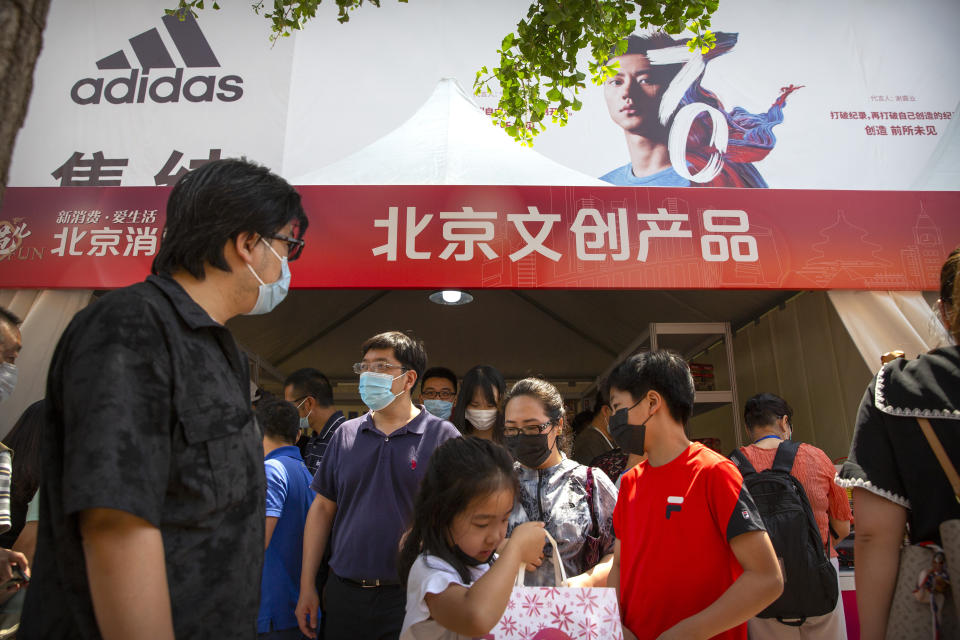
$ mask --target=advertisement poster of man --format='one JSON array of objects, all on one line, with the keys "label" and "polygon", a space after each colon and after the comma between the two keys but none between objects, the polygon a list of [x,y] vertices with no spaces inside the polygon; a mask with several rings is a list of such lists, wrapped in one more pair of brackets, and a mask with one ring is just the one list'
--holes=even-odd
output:
[{"label": "advertisement poster of man", "polygon": [[630,35],[625,53],[611,57],[608,63],[618,64],[615,74],[604,83],[604,96],[612,121],[624,130],[630,162],[601,176],[602,180],[617,186],[705,186],[766,188],[767,184],[751,161],[761,161],[777,143],[771,128],[783,121],[783,107],[787,96],[798,87],[790,86],[785,88],[766,114],[753,114],[738,106],[728,113],[718,98],[700,85],[708,61],[730,51],[737,42],[737,34],[718,33],[716,46],[705,54],[689,50],[685,40],[677,40],[665,34]]},{"label": "advertisement poster of man", "polygon": [[[496,88],[474,95],[471,85],[479,68],[496,66],[502,38],[513,31],[528,5],[510,0],[433,0],[362,7],[344,24],[337,23],[336,3],[323,3],[304,29],[271,45],[269,23],[241,2],[199,12],[196,22],[165,19],[163,0],[131,4],[115,0],[53,1],[28,113],[14,150],[9,186],[155,186],[172,184],[178,174],[214,158],[243,156],[265,164],[292,182],[340,161],[390,134],[416,114],[443,78],[456,79],[482,114],[492,114],[500,97]],[[564,128],[550,122],[532,151],[583,175],[617,185],[736,187],[783,189],[923,190],[956,188],[937,162],[953,156],[960,140],[954,123],[960,90],[951,61],[960,57],[960,44],[951,31],[960,21],[960,4],[953,0],[919,0],[908,7],[888,0],[810,0],[806,2],[724,0],[711,20],[717,46],[706,52],[687,50],[687,34],[634,33],[615,78],[600,87],[587,82],[578,97],[583,105]],[[454,145],[478,137],[438,125],[430,134]],[[402,151],[382,158],[383,169],[371,172],[387,181],[389,163],[405,163]],[[586,71],[589,51],[580,57]]]}]

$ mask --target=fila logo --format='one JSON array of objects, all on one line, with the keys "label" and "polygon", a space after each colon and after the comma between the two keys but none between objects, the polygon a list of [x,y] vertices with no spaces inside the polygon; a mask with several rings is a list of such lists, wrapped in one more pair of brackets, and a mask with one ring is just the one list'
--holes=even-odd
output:
[{"label": "fila logo", "polygon": [[[155,103],[179,102],[182,96],[187,102],[213,102],[215,98],[222,102],[235,102],[243,96],[243,79],[236,75],[226,75],[218,79],[216,75],[196,75],[184,80],[184,67],[178,67],[156,27],[128,39],[140,68],[133,68],[123,48],[97,61],[97,68],[102,71],[130,69],[129,75],[117,77],[108,81],[102,77],[83,78],[74,84],[70,93],[72,100],[78,105],[101,104],[101,98],[112,104],[144,103],[148,99]],[[195,19],[189,15],[181,22],[177,16],[165,15],[162,19],[163,25],[186,68],[221,68],[220,63]],[[156,77],[151,81],[149,74],[153,69],[174,70],[173,74]]]},{"label": "fila logo", "polygon": [[666,513],[666,519],[670,520],[671,513],[676,512],[680,512],[682,503],[684,502],[684,498],[679,496],[670,496],[667,498]]}]

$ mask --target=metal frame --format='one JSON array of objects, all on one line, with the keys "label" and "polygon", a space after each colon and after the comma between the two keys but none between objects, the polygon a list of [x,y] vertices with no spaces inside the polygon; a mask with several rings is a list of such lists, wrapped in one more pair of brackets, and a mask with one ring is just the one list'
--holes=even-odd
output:
[{"label": "metal frame", "polygon": [[732,329],[729,322],[711,323],[650,323],[649,331],[651,350],[656,350],[658,346],[658,335],[721,335],[725,345],[728,372],[730,387],[729,391],[697,392],[695,398],[695,403],[711,403],[730,404],[732,409],[735,438],[737,448],[743,445],[743,427],[742,418],[738,409],[739,405],[734,358]]}]

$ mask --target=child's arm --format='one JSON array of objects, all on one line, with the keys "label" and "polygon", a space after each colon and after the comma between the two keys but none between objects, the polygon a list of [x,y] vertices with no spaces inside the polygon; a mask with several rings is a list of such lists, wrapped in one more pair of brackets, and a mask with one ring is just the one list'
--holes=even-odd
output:
[{"label": "child's arm", "polygon": [[779,565],[771,542],[765,531],[749,531],[729,540],[730,548],[745,572],[709,607],[682,621],[659,636],[659,640],[680,639],[686,640],[712,637],[746,621],[778,598],[784,589]]},{"label": "child's arm", "polygon": [[527,522],[515,528],[502,554],[488,571],[469,587],[452,584],[439,594],[427,593],[424,598],[432,619],[445,628],[458,634],[474,637],[485,635],[493,628],[503,615],[520,567],[539,558],[545,539],[544,524],[540,522]]}]

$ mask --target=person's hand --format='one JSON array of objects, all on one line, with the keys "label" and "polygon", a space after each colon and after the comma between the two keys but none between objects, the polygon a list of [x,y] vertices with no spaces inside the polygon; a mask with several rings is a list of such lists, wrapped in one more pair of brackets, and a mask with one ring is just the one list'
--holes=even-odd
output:
[{"label": "person's hand", "polygon": [[577,588],[591,587],[592,585],[590,582],[590,577],[585,574],[580,574],[580,575],[568,577],[566,583],[566,587]]},{"label": "person's hand", "polygon": [[306,636],[310,638],[317,638],[317,633],[319,600],[319,596],[317,590],[312,587],[306,590],[301,589],[295,611],[300,631]]},{"label": "person's hand", "polygon": [[519,554],[520,560],[528,565],[533,564],[538,567],[542,562],[544,545],[546,538],[546,534],[543,522],[534,521],[521,524],[513,530],[508,547],[515,547]]},{"label": "person's hand", "polygon": [[[0,548],[0,584],[6,584],[14,578],[12,566],[17,564],[25,576],[29,577],[29,564],[25,555],[19,552]],[[8,585],[6,591],[18,591],[26,583],[16,582]]]}]

